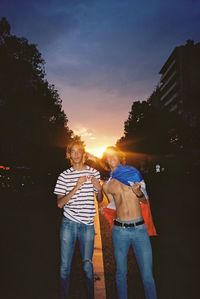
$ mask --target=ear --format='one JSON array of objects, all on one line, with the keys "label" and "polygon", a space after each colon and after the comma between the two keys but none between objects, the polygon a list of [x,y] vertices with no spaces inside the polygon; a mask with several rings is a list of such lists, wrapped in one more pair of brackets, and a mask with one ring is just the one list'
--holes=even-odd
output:
[{"label": "ear", "polygon": [[66,159],[70,159],[70,155],[68,151],[66,151]]}]

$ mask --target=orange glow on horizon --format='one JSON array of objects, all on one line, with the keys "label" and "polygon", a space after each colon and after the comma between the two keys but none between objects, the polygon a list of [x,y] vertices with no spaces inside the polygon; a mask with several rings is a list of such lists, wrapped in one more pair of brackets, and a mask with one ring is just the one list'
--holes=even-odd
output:
[{"label": "orange glow on horizon", "polygon": [[105,146],[106,145],[102,146],[86,148],[86,151],[95,156],[95,157],[102,158],[102,156],[107,147],[107,145]]}]

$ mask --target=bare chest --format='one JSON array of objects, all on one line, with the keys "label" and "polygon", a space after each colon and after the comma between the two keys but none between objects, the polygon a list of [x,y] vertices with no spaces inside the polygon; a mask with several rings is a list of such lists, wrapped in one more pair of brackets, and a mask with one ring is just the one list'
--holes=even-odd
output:
[{"label": "bare chest", "polygon": [[110,194],[114,196],[118,195],[123,193],[130,192],[130,187],[129,187],[114,179],[111,179],[110,181],[104,184],[103,188],[105,192]]}]

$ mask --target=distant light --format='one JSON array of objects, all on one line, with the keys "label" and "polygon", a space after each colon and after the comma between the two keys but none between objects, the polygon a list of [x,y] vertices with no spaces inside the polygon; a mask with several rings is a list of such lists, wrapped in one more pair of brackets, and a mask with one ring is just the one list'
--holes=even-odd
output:
[{"label": "distant light", "polygon": [[162,172],[161,171],[161,166],[158,164],[157,163],[155,167],[156,173]]},{"label": "distant light", "polygon": [[86,151],[95,156],[99,158],[101,158],[103,154],[107,147],[108,146],[99,146],[101,147],[87,148]]},{"label": "distant light", "polygon": [[10,167],[4,166],[5,165],[0,165],[0,169],[6,170],[10,170]]}]

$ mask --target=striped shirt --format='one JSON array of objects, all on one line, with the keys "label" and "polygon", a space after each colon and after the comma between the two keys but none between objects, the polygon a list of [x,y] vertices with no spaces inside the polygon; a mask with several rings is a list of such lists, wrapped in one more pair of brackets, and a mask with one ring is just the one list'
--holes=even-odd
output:
[{"label": "striped shirt", "polygon": [[[90,177],[76,192],[71,198],[64,206],[64,211],[63,213],[65,217],[71,220],[79,223],[83,223],[89,225],[93,225],[94,220],[93,220],[96,213],[94,198],[94,194],[97,190],[94,187],[92,183]],[[96,170],[91,167],[87,166],[81,171],[76,170],[72,167],[62,172],[58,177],[54,191],[54,194],[59,195],[65,195],[69,193],[73,189],[77,183],[78,179],[82,176],[94,177],[100,180],[100,173]]]}]

